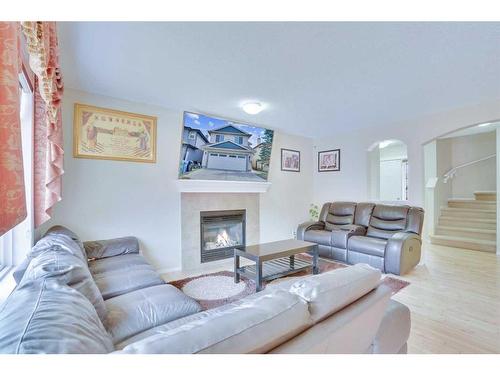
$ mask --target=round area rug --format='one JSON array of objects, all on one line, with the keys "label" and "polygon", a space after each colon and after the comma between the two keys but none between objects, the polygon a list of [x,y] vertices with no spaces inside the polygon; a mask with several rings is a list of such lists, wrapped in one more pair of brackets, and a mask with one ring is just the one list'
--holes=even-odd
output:
[{"label": "round area rug", "polygon": [[215,300],[226,299],[237,295],[241,293],[245,290],[246,284],[243,282],[235,283],[233,277],[218,275],[216,276],[205,276],[193,279],[187,283],[182,287],[182,291],[187,295],[197,300]]}]

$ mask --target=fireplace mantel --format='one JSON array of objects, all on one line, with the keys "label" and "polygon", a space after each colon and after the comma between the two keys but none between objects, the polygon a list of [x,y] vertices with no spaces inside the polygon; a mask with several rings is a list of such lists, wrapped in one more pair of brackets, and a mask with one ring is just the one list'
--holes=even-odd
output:
[{"label": "fireplace mantel", "polygon": [[193,193],[197,192],[204,193],[266,193],[272,183],[268,182],[238,181],[228,181],[206,180],[197,180],[181,179],[177,181],[177,185],[180,192],[188,192]]}]

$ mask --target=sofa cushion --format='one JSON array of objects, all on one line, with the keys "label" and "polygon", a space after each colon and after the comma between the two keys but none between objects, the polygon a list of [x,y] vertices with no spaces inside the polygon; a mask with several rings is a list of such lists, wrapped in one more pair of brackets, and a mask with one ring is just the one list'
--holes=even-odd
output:
[{"label": "sofa cushion", "polygon": [[56,225],[48,229],[44,236],[46,236],[50,234],[56,234],[54,235],[60,234],[64,235],[72,239],[78,246],[82,251],[83,254],[85,252],[84,247],[82,242],[78,235],[76,233],[65,227],[60,225]]},{"label": "sofa cushion", "polygon": [[56,232],[52,231],[47,234],[39,240],[31,250],[28,256],[31,260],[35,258],[42,253],[46,251],[51,249],[58,248],[71,254],[81,259],[86,262],[87,258],[84,250],[80,247],[78,243],[73,240],[70,236],[61,232]]},{"label": "sofa cushion", "polygon": [[126,272],[132,269],[152,269],[143,256],[139,254],[127,254],[124,255],[99,259],[89,261],[88,264],[91,273],[95,275],[110,272],[121,270]]},{"label": "sofa cushion", "polygon": [[162,333],[156,334],[126,346],[122,352],[127,354],[138,353],[264,353],[293,337],[311,325],[307,304],[304,300],[297,296],[287,292],[277,290],[270,293],[258,293],[254,298],[246,298],[224,309],[216,309],[210,310],[203,317]]},{"label": "sofa cushion", "polygon": [[103,258],[118,256],[119,255],[139,253],[139,243],[137,238],[132,236],[117,238],[105,240],[89,241],[85,242],[84,246],[88,259],[94,258],[98,259]]},{"label": "sofa cushion", "polygon": [[385,239],[390,238],[393,234],[406,229],[409,206],[376,205],[372,214],[367,232],[367,236]]},{"label": "sofa cushion", "polygon": [[52,226],[31,250],[30,252],[20,265],[16,267],[13,276],[17,284],[19,284],[27,269],[31,259],[36,258],[41,253],[55,246],[57,246],[77,256],[83,260],[86,260],[86,257],[82,242],[76,234],[70,230],[62,226]]},{"label": "sofa cushion", "polygon": [[[132,336],[125,340],[115,344],[115,349],[120,350],[133,343],[144,339],[151,336],[159,334],[163,334],[171,330],[179,327],[185,324],[204,318],[212,313],[213,310],[206,310],[208,311],[203,311],[177,319],[161,325],[159,325]],[[224,305],[215,309],[225,309],[230,308],[230,305]]]},{"label": "sofa cushion", "polygon": [[356,265],[331,271],[321,274],[302,278],[290,286],[290,292],[300,297],[308,302],[312,320],[316,323],[333,314],[360,298],[375,288],[380,284],[381,276],[381,272],[365,264],[358,264]]},{"label": "sofa cushion", "polygon": [[28,267],[31,260],[31,258],[27,257],[26,257],[20,264],[16,266],[13,273],[13,277],[17,285],[18,284],[19,284],[25,273]]},{"label": "sofa cushion", "polygon": [[348,246],[348,250],[357,252],[369,255],[372,255],[380,257],[384,257],[387,240],[373,237],[358,236],[354,236],[349,239]]},{"label": "sofa cushion", "polygon": [[106,322],[107,311],[101,294],[88,268],[86,261],[76,256],[57,245],[40,253],[36,258],[31,260],[21,283],[27,282],[39,279],[52,278],[56,278],[61,282],[77,290],[91,302],[102,322]]},{"label": "sofa cushion", "polygon": [[54,278],[45,278],[21,283],[8,298],[0,310],[0,353],[24,354],[35,353],[107,353],[114,350],[111,338],[104,328],[93,306],[82,294]]},{"label": "sofa cushion", "polygon": [[334,202],[329,205],[328,213],[327,213],[325,221],[325,229],[332,230],[334,226],[343,225],[353,224],[356,205],[356,203],[350,202]]},{"label": "sofa cushion", "polygon": [[322,245],[331,246],[331,231],[321,230],[309,230],[305,232],[304,236],[304,240],[307,241],[314,242]]},{"label": "sofa cushion", "polygon": [[201,306],[193,299],[189,297],[173,286],[168,284],[164,284],[138,290],[106,300],[106,306],[108,310],[108,317],[106,328],[111,335],[115,344],[144,331],[180,318],[197,313],[201,310]]},{"label": "sofa cushion", "polygon": [[369,223],[375,204],[371,203],[361,202],[363,203],[357,203],[356,208],[354,224],[364,226],[365,228],[368,227]]},{"label": "sofa cushion", "polygon": [[164,282],[156,272],[151,268],[130,269],[126,271],[118,270],[94,275],[94,279],[101,293],[104,300],[140,289],[156,285],[164,284]]}]

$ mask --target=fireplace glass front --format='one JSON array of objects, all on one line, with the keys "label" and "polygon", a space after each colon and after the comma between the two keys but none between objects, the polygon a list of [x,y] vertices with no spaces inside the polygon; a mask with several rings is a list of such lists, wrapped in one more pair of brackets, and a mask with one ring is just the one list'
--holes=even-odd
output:
[{"label": "fireplace glass front", "polygon": [[245,210],[225,210],[223,211],[206,211],[200,213],[201,231],[201,263],[229,258],[233,256],[235,246],[245,246]]}]

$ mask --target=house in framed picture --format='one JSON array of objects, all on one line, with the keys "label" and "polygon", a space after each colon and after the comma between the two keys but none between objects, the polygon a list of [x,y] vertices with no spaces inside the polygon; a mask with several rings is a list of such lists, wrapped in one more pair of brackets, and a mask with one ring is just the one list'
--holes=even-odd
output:
[{"label": "house in framed picture", "polygon": [[215,129],[208,131],[209,137],[209,143],[203,146],[203,158],[202,167],[209,169],[215,169],[235,171],[242,171],[247,172],[252,170],[251,158],[255,151],[249,144],[249,140],[252,135],[232,125],[226,125]]},{"label": "house in framed picture", "polygon": [[272,130],[232,120],[191,112],[185,112],[183,120],[183,134],[182,139],[179,172],[179,179],[206,180],[226,180],[263,182],[267,181],[274,132]]},{"label": "house in framed picture", "polygon": [[209,141],[203,132],[198,129],[193,128],[185,126],[183,130],[182,138],[181,159],[183,163],[184,171],[190,170],[199,166],[201,166],[203,158],[204,152],[202,147],[209,143]]}]

